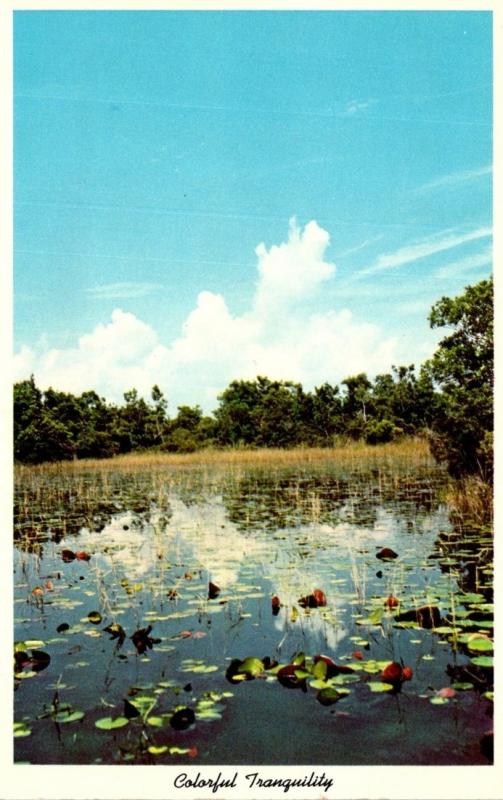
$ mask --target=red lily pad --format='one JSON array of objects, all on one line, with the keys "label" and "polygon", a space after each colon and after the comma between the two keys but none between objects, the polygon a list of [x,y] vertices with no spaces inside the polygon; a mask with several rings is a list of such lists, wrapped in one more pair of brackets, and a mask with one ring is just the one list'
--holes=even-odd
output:
[{"label": "red lily pad", "polygon": [[323,607],[327,605],[327,599],[325,593],[319,589],[315,589],[312,593],[304,597],[300,598],[298,602],[301,607],[306,608],[306,607],[311,608]]},{"label": "red lily pad", "polygon": [[390,548],[386,547],[379,551],[376,555],[376,557],[382,560],[394,559],[398,557],[398,554]]},{"label": "red lily pad", "polygon": [[215,599],[219,595],[221,590],[220,587],[210,581],[208,585],[208,599]]}]

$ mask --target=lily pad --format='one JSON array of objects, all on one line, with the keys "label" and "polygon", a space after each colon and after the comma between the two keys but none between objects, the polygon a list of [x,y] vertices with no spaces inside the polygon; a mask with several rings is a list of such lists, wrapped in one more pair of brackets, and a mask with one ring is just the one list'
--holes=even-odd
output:
[{"label": "lily pad", "polygon": [[328,706],[333,704],[339,701],[343,697],[343,693],[342,693],[331,687],[327,687],[320,690],[317,694],[317,700],[323,705]]},{"label": "lily pad", "polygon": [[152,754],[153,755],[161,755],[167,752],[168,752],[168,746],[166,745],[154,746],[156,745],[152,745],[148,747],[148,752]]},{"label": "lily pad", "polygon": [[95,722],[95,726],[100,729],[108,731],[118,729],[123,727],[129,723],[129,720],[123,716],[119,716],[114,718],[110,717],[104,717],[100,719]]},{"label": "lily pad", "polygon": [[391,684],[386,682],[376,681],[370,681],[367,685],[373,693],[379,693],[392,691],[395,687]]},{"label": "lily pad", "polygon": [[14,722],[14,737],[18,738],[19,737],[25,737],[31,735],[32,731],[25,722],[19,721],[21,722]]},{"label": "lily pad", "polygon": [[185,707],[179,709],[175,711],[170,720],[171,726],[177,730],[184,730],[192,725],[195,721],[195,714],[192,708]]},{"label": "lily pad", "polygon": [[102,621],[102,617],[100,613],[97,611],[90,611],[87,617],[89,621],[93,624],[98,624]]},{"label": "lily pad", "polygon": [[53,718],[56,723],[63,724],[70,723],[79,721],[84,718],[84,712],[77,710],[69,710],[67,711],[62,711],[55,714]]},{"label": "lily pad", "polygon": [[483,637],[477,637],[469,640],[467,644],[469,650],[471,651],[488,653],[493,651],[493,643],[490,639]]},{"label": "lily pad", "polygon": [[477,666],[488,668],[493,668],[493,656],[476,656],[471,659],[471,663]]}]

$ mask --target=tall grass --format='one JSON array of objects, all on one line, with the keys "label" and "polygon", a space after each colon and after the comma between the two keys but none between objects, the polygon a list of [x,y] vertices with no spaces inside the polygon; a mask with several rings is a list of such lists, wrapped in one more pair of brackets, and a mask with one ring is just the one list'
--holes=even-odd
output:
[{"label": "tall grass", "polygon": [[444,499],[451,509],[453,520],[461,523],[493,528],[493,487],[477,477],[468,477],[461,480],[449,482],[444,493]]},{"label": "tall grass", "polygon": [[275,466],[334,462],[342,466],[369,465],[375,462],[385,464],[390,467],[403,465],[416,466],[425,466],[434,464],[427,441],[420,438],[405,438],[399,441],[376,445],[369,445],[362,442],[351,442],[331,448],[321,448],[300,447],[291,449],[269,448],[252,449],[246,448],[205,449],[192,453],[137,452],[113,457],[108,459],[84,459],[32,466],[22,465],[15,466],[17,477],[22,478],[40,470],[52,472],[67,471],[79,471],[86,469],[107,471],[121,469],[133,471],[166,466],[189,466],[238,465]]}]

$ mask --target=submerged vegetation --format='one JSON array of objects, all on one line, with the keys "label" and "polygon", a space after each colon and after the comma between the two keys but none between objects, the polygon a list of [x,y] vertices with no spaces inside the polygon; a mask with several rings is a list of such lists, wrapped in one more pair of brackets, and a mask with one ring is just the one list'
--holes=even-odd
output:
[{"label": "submerged vegetation", "polygon": [[233,382],[221,396],[215,415],[205,418],[199,408],[182,407],[171,421],[163,394],[154,386],[151,404],[129,391],[121,408],[88,391],[79,397],[51,390],[41,393],[31,379],[15,386],[16,458],[14,515],[15,627],[14,665],[16,761],[36,763],[174,764],[191,760],[208,764],[484,764],[492,761],[493,646],[492,423],[492,311],[490,282],[483,282],[455,301],[441,300],[432,312],[432,323],[455,327],[417,377],[411,366],[370,382],[364,374],[345,380],[342,389],[326,385],[308,393],[298,385],[261,379]]}]

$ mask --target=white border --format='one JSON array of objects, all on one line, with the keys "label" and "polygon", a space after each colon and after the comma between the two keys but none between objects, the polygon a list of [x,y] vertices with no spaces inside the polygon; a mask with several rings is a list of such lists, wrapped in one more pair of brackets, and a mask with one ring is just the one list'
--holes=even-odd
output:
[{"label": "white border", "polygon": [[[501,249],[497,222],[501,220],[501,194],[499,182],[500,150],[496,145],[503,137],[499,91],[503,72],[503,14],[494,2],[465,1],[461,2],[316,2],[312,4],[290,0],[271,2],[187,2],[149,2],[145,5],[114,0],[107,2],[24,2],[20,0],[16,3],[4,2],[0,8],[0,58],[3,94],[3,115],[0,176],[1,180],[2,265],[0,272],[2,331],[1,343],[2,389],[0,396],[0,462],[1,488],[0,527],[4,548],[0,574],[4,600],[1,619],[0,706],[0,800],[84,800],[116,798],[126,800],[216,798],[228,800],[274,800],[278,798],[301,800],[328,798],[359,798],[401,800],[501,800],[503,796],[502,702],[500,696],[501,636],[496,643],[497,682],[495,727],[497,745],[495,766],[443,767],[287,767],[208,767],[193,765],[181,766],[48,766],[16,765],[12,763],[11,661],[12,601],[13,584],[10,551],[12,524],[11,414],[12,274],[12,140],[10,121],[12,117],[12,12],[16,10],[217,10],[371,10],[492,11],[494,32],[495,119],[494,136],[495,145],[494,238],[495,266]],[[334,786],[323,795],[319,789],[295,791],[248,789],[244,775],[259,770],[261,777],[303,777],[314,771],[318,776],[323,773],[333,780]],[[238,789],[213,793],[208,789],[174,789],[173,780],[182,770],[194,779],[199,771],[206,778],[215,778],[220,771],[227,778],[239,773]],[[502,394],[499,376],[503,374],[501,352],[497,346],[496,408],[501,407]],[[501,594],[500,545],[496,542],[496,598]],[[496,540],[499,535],[501,504],[496,496]],[[500,277],[494,268],[498,309],[501,295]],[[496,313],[497,342],[501,342],[503,323]],[[498,445],[496,461],[496,487],[501,476]],[[496,442],[500,441],[500,415],[496,413]],[[500,607],[497,612],[499,632]]]}]

